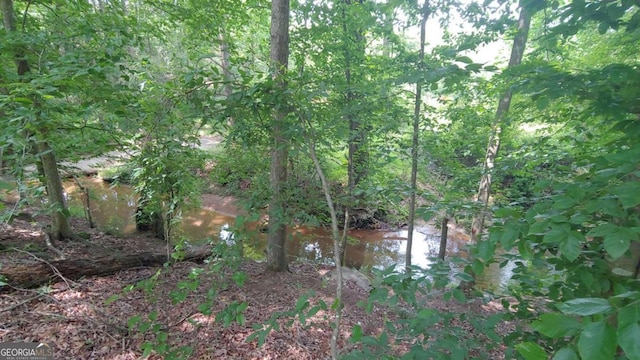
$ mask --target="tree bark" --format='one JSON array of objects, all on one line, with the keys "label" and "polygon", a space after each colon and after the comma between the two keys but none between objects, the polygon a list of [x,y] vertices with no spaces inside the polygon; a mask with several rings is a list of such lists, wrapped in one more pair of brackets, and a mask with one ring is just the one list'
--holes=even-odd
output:
[{"label": "tree bark", "polygon": [[[349,21],[344,7],[342,11],[343,23],[344,53],[345,61],[345,79],[347,88],[346,95],[347,119],[349,124],[348,155],[348,181],[351,187],[356,187],[368,176],[368,165],[369,161],[368,152],[366,148],[367,136],[366,131],[363,127],[361,120],[354,109],[357,101],[363,97],[353,89],[354,81],[353,69],[359,67],[363,61],[365,50],[364,37],[362,33],[362,29],[358,28],[351,30],[349,27]],[[344,6],[354,6],[363,4],[364,0],[344,0]],[[360,81],[360,76],[356,76],[355,82]]]},{"label": "tree bark", "polygon": [[[286,205],[284,188],[287,176],[288,143],[285,133],[287,110],[286,104],[277,104],[275,110],[272,131],[272,141],[270,173],[271,199],[269,205],[269,228],[267,252],[267,268],[271,271],[288,271],[288,265],[286,255]],[[270,56],[273,75],[280,93],[283,97],[287,85],[284,77],[288,66],[289,48],[289,18],[290,4],[289,0],[272,0],[271,26],[270,37],[271,41],[270,48]]]},{"label": "tree bark", "polygon": [[[500,135],[503,122],[509,109],[512,96],[511,90],[507,90],[500,98],[494,120],[492,133],[489,140],[483,168],[483,174],[479,184],[478,197],[477,201],[481,202],[481,209],[474,217],[472,221],[471,237],[470,242],[474,244],[481,239],[485,220],[487,214],[492,182],[492,174],[500,146]],[[525,6],[521,6],[518,24],[518,30],[514,38],[512,50],[508,67],[513,67],[519,65],[523,58],[529,31],[532,13]],[[459,287],[463,290],[471,290],[475,285],[476,274],[468,267],[465,271],[474,278],[468,282],[462,282]]]},{"label": "tree bark", "polygon": [[55,156],[52,149],[46,141],[38,141],[37,146],[45,177],[45,184],[47,191],[47,197],[49,204],[54,208],[51,214],[52,220],[52,226],[49,232],[52,240],[73,239],[75,236],[68,221],[68,210],[64,198],[62,185]]},{"label": "tree bark", "polygon": [[447,215],[445,214],[444,218],[442,219],[441,226],[441,235],[439,249],[438,257],[441,261],[445,259],[447,243],[448,241],[448,222],[449,220]]},{"label": "tree bark", "polygon": [[[13,5],[12,0],[0,0],[0,5],[2,12],[4,29],[8,32],[16,32],[14,13]],[[18,48],[14,50],[14,58],[16,63],[17,71],[18,75],[22,76],[30,72],[30,68],[28,62],[25,57],[23,49]]]},{"label": "tree bark", "polygon": [[[354,196],[355,190],[368,176],[369,154],[366,147],[367,139],[367,133],[362,122],[355,109],[357,103],[362,100],[362,96],[354,89],[354,68],[357,69],[361,64],[365,55],[364,37],[360,28],[351,30],[348,26],[350,22],[346,12],[346,6],[352,6],[361,5],[365,0],[343,0],[341,13],[342,17],[342,23],[345,67],[344,71],[346,87],[345,98],[346,118],[349,128],[348,136],[347,177],[349,200],[345,207],[345,214],[353,213],[352,209],[357,205],[358,199]],[[346,237],[344,237],[341,244],[341,258],[344,259],[346,248]],[[345,216],[345,226],[349,226],[349,218]],[[355,74],[356,82],[363,78]]]},{"label": "tree bark", "polygon": [[[64,238],[73,238],[74,236],[66,216],[68,213],[64,199],[62,186],[59,175],[57,163],[52,149],[45,139],[36,139],[36,146],[42,166],[42,170],[44,173],[49,203],[54,209],[52,216],[52,225],[50,237],[54,240],[58,240]],[[16,30],[12,0],[1,0],[0,4],[2,11],[4,28],[8,32],[15,32]],[[18,48],[14,50],[14,54],[18,75],[22,77],[31,72],[28,61],[25,57],[23,49]],[[41,134],[37,134],[37,136],[46,135],[46,131]]]},{"label": "tree bark", "polygon": [[[421,100],[423,82],[420,78],[416,83],[416,90],[414,107],[413,126],[411,157],[412,164],[411,171],[409,208],[408,229],[406,253],[405,261],[407,272],[409,272],[409,268],[412,264],[412,252],[413,236],[415,221],[416,195],[417,187],[418,158],[419,138],[419,129],[421,110],[422,98]],[[430,14],[429,1],[425,0],[423,6],[422,12],[423,16],[421,20],[420,33],[420,45],[418,63],[420,70],[423,66],[424,58],[424,53],[426,38],[426,23]]]},{"label": "tree bark", "polygon": [[[223,90],[225,98],[228,100],[232,93],[232,89],[231,84],[232,80],[231,75],[231,66],[229,48],[226,34],[225,33],[225,26],[223,25],[220,29],[219,38],[220,42],[221,64],[221,68],[223,76],[224,85]],[[233,119],[230,115],[227,119],[227,124],[229,127],[233,126]]]},{"label": "tree bark", "polygon": [[336,285],[336,298],[337,302],[336,311],[335,325],[332,332],[331,343],[331,350],[332,358],[337,360],[339,354],[338,347],[338,343],[343,306],[342,301],[343,283],[342,264],[344,253],[344,248],[343,244],[346,237],[346,233],[341,240],[336,211],[331,194],[330,186],[318,159],[315,148],[315,138],[307,138],[307,141],[311,157],[317,172],[320,178],[322,188],[330,214],[331,222],[332,237],[334,246],[334,258],[336,269],[337,284]]},{"label": "tree bark", "polygon": [[[500,98],[494,120],[492,133],[488,145],[483,168],[483,173],[479,185],[477,201],[481,203],[481,210],[474,218],[472,223],[471,242],[474,243],[481,239],[485,220],[487,213],[492,182],[492,174],[500,146],[502,124],[510,107],[512,95],[511,90],[507,90]],[[522,6],[520,12],[518,23],[518,30],[514,38],[512,50],[508,67],[513,67],[519,65],[522,61],[530,27],[531,17],[530,11],[524,6]]]},{"label": "tree bark", "polygon": [[[36,263],[8,266],[0,269],[0,276],[5,276],[9,285],[13,287],[28,288],[39,286],[51,282],[61,281],[60,276],[72,280],[87,276],[102,276],[112,274],[119,271],[134,267],[145,266],[158,266],[167,262],[167,254],[143,252],[135,254],[127,254],[105,255],[89,259],[69,259],[45,262],[44,260]],[[187,251],[182,261],[202,261],[211,255],[211,246],[205,245]]]}]

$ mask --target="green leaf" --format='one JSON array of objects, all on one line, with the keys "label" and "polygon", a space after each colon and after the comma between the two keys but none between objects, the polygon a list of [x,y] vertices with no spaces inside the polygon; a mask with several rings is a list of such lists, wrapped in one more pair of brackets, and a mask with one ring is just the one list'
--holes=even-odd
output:
[{"label": "green leaf", "polygon": [[354,325],[350,339],[350,342],[357,342],[362,338],[363,334],[362,329],[360,325],[356,324],[357,325]]},{"label": "green leaf", "polygon": [[511,227],[506,227],[500,238],[500,242],[503,248],[507,251],[511,250],[513,247],[520,234],[520,229],[516,227],[513,227],[509,226]]},{"label": "green leaf", "polygon": [[27,105],[33,105],[33,101],[31,99],[22,97],[17,97],[13,98],[13,100],[18,103],[21,103]]},{"label": "green leaf", "polygon": [[622,214],[622,210],[618,203],[619,202],[612,198],[603,198],[605,199],[599,198],[601,199],[596,199],[588,202],[586,206],[586,210],[591,213],[604,213],[613,216],[619,216]]},{"label": "green leaf", "polygon": [[637,206],[640,202],[640,183],[635,181],[631,181],[615,187],[616,188],[611,189],[611,193],[617,196],[620,202],[624,208],[629,208]]},{"label": "green leaf", "polygon": [[547,360],[547,355],[543,348],[537,344],[532,342],[525,342],[516,345],[516,350],[527,360]]},{"label": "green leaf", "polygon": [[491,241],[479,241],[477,244],[477,252],[478,258],[486,262],[490,261],[493,257],[495,253],[495,243]]},{"label": "green leaf", "polygon": [[310,305],[308,299],[308,295],[306,294],[302,294],[298,299],[296,303],[295,311],[298,312],[302,311]]},{"label": "green leaf", "polygon": [[618,328],[629,326],[628,325],[640,322],[640,303],[635,302],[622,308],[618,312]]},{"label": "green leaf", "polygon": [[579,360],[578,356],[573,349],[569,348],[563,348],[556,352],[556,353],[552,359],[553,360]]},{"label": "green leaf", "polygon": [[453,297],[458,301],[462,303],[464,303],[468,300],[467,299],[463,291],[459,289],[453,289],[452,292]]},{"label": "green leaf", "polygon": [[[552,208],[561,210],[564,209],[568,209],[573,207],[579,203],[576,199],[569,197],[563,197],[553,202]],[[542,110],[546,107],[546,103],[545,106],[541,108],[539,107],[540,110]]]},{"label": "green leaf", "polygon": [[378,341],[379,340],[374,337],[370,336],[364,336],[366,337],[362,337],[361,340],[362,344],[373,346],[377,346],[379,345]]},{"label": "green leaf", "polygon": [[467,56],[459,56],[461,57],[457,57],[456,60],[457,61],[467,64],[472,64],[473,62],[473,60]]},{"label": "green leaf", "polygon": [[548,232],[547,231],[549,226],[549,223],[544,221],[540,221],[532,224],[529,229],[528,235],[543,235]]},{"label": "green leaf", "polygon": [[532,324],[533,329],[550,338],[559,338],[576,335],[582,329],[581,323],[575,319],[566,315],[558,313],[548,313],[540,316],[538,320],[534,321]]},{"label": "green leaf", "polygon": [[608,254],[615,260],[621,257],[629,248],[631,243],[631,239],[624,237],[623,233],[618,232],[605,236],[604,240],[603,245]]},{"label": "green leaf", "polygon": [[640,359],[640,326],[638,323],[634,323],[627,326],[618,328],[617,336],[619,345],[623,350],[629,359]]},{"label": "green leaf", "polygon": [[465,66],[465,70],[470,71],[476,72],[482,69],[482,65],[477,63],[473,63]]},{"label": "green leaf", "polygon": [[568,235],[566,239],[563,239],[559,246],[560,251],[561,251],[563,256],[567,258],[568,260],[573,261],[577,259],[582,249],[582,243],[584,239],[583,235],[575,231],[571,231]]},{"label": "green leaf", "polygon": [[593,229],[590,230],[587,234],[587,236],[592,237],[601,237],[616,232],[618,228],[616,225],[609,223],[605,223],[607,224],[602,224]]},{"label": "green leaf", "polygon": [[578,350],[582,360],[594,360],[613,359],[615,352],[617,346],[616,335],[609,325],[604,322],[595,322],[586,326],[584,330],[581,334],[578,340]]},{"label": "green leaf", "polygon": [[613,309],[612,307],[606,299],[598,298],[576,298],[578,299],[573,299],[566,302],[557,306],[559,310],[566,314],[572,315],[587,316],[606,313]]},{"label": "green leaf", "polygon": [[158,320],[157,319],[159,314],[157,310],[154,310],[148,314],[148,319],[152,321]]},{"label": "green leaf", "polygon": [[417,315],[417,318],[422,319],[426,319],[430,318],[437,313],[436,310],[427,308],[423,308]]},{"label": "green leaf", "polygon": [[560,243],[565,241],[569,237],[570,227],[568,224],[562,223],[564,224],[556,224],[552,225],[551,229],[544,235],[543,240],[544,243]]},{"label": "green leaf", "polygon": [[237,285],[241,287],[243,286],[247,278],[247,277],[246,273],[242,272],[235,272],[232,276],[232,278]]},{"label": "green leaf", "polygon": [[141,315],[135,315],[130,318],[129,317],[128,323],[128,327],[129,329],[133,329],[133,328],[141,319]]}]

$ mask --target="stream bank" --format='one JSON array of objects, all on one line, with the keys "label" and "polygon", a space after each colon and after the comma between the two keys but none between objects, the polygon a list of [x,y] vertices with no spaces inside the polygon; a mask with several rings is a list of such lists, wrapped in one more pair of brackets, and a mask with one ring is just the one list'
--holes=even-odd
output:
[{"label": "stream bank", "polygon": [[[266,234],[260,231],[261,224],[256,222],[244,225],[240,228],[235,228],[236,217],[242,214],[233,197],[210,194],[204,194],[201,207],[184,210],[180,223],[175,232],[175,237],[184,239],[194,245],[217,239],[229,240],[233,235],[242,236],[246,255],[251,259],[263,261],[266,250]],[[350,238],[347,245],[345,260],[346,266],[367,272],[374,268],[380,269],[395,265],[401,270],[404,266],[406,249],[407,229],[398,230],[351,230],[348,234]],[[83,186],[90,190],[91,198],[91,209],[92,217],[98,228],[110,234],[118,236],[129,236],[137,234],[135,221],[136,197],[128,186],[124,185],[111,186],[95,178],[82,179]],[[327,265],[333,265],[333,243],[329,230],[319,227],[294,226],[289,229],[289,240],[287,244],[287,252],[290,263],[301,260]],[[441,231],[428,223],[416,227],[413,235],[412,264],[425,268],[430,267],[438,253]],[[503,269],[494,264],[478,282],[481,288],[496,291],[505,288],[511,276],[511,270],[508,266]],[[448,233],[447,256],[466,256],[465,249],[468,239],[467,235],[453,228]],[[76,182],[66,182],[65,189],[70,206],[79,213],[83,205],[80,193]]]}]

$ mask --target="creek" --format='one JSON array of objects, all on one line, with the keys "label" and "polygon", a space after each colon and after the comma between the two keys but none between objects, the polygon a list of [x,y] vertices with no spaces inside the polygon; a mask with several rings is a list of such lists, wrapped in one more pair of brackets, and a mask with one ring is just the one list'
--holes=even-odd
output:
[{"label": "creek", "polygon": [[[81,180],[83,186],[89,190],[91,214],[96,227],[112,235],[124,236],[136,233],[135,215],[137,198],[132,189],[125,185],[112,186],[98,179],[86,178]],[[350,238],[346,249],[345,266],[359,269],[384,268],[395,264],[400,268],[404,268],[406,249],[407,230],[388,231],[380,230],[351,230],[348,234]],[[174,236],[183,237],[193,244],[205,242],[209,239],[228,239],[231,234],[229,230],[235,223],[235,217],[206,208],[185,210]],[[290,228],[287,249],[289,260],[304,259],[318,263],[333,264],[333,243],[329,230],[322,228],[313,228],[302,226]],[[433,262],[429,259],[437,256],[440,240],[440,230],[430,225],[416,226],[413,238],[412,263],[427,269]],[[501,268],[494,264],[478,280],[478,286],[484,289],[496,291],[504,290],[512,274],[512,265]],[[266,234],[260,233],[254,224],[247,227],[255,229],[246,243],[245,252],[249,256],[256,258],[263,258],[266,251]],[[66,182],[64,188],[69,207],[75,213],[81,213],[84,208],[81,191],[75,182]],[[464,248],[468,240],[466,234],[453,230],[449,234],[447,244],[447,256],[459,255],[465,257]]]}]

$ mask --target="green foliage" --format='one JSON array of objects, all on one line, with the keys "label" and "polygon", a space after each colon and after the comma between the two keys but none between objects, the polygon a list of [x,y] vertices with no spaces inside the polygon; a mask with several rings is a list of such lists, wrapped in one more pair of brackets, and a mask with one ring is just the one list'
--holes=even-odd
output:
[{"label": "green foliage", "polygon": [[[144,334],[149,340],[142,344],[143,356],[157,354],[167,359],[188,359],[196,344],[186,344],[174,342],[166,319],[161,318],[159,309],[163,306],[175,307],[192,299],[195,292],[201,300],[196,309],[201,313],[208,316],[215,312],[215,321],[220,323],[225,327],[230,327],[234,322],[242,326],[245,322],[244,312],[249,304],[245,302],[232,301],[221,308],[217,308],[218,294],[229,286],[231,280],[237,286],[243,286],[247,275],[238,270],[241,259],[235,245],[229,245],[222,241],[214,244],[211,258],[206,261],[206,266],[192,268],[184,279],[176,282],[166,297],[158,291],[159,282],[164,281],[165,274],[173,270],[169,263],[150,278],[128,286],[123,290],[124,294],[116,294],[107,299],[104,303],[108,304],[120,301],[126,301],[126,294],[132,291],[139,290],[143,291],[153,310],[146,314],[138,314],[131,317],[128,321],[128,327],[131,332],[135,331]],[[233,273],[229,278],[228,272]]]},{"label": "green foliage", "polygon": [[[259,346],[263,345],[268,335],[273,331],[280,331],[281,327],[280,322],[286,319],[285,326],[290,327],[297,320],[304,329],[312,326],[308,320],[321,311],[326,311],[328,308],[327,304],[321,299],[311,300],[316,296],[314,292],[309,292],[302,295],[298,298],[294,309],[282,312],[274,312],[264,324],[252,324],[254,332],[247,337],[246,342],[250,342],[257,340]],[[312,302],[315,303],[312,307]]]},{"label": "green foliage", "polygon": [[386,320],[384,329],[380,335],[373,336],[363,334],[361,327],[357,324],[352,330],[351,342],[362,348],[350,352],[344,359],[387,358],[395,358],[396,352],[391,344],[409,340],[409,350],[401,355],[402,358],[415,359],[462,359],[472,357],[487,358],[490,350],[501,345],[502,339],[496,332],[496,325],[508,316],[501,314],[486,316],[470,313],[463,314],[438,310],[428,307],[428,301],[432,298],[431,291],[442,292],[442,299],[446,301],[455,301],[466,302],[467,298],[461,290],[449,288],[450,267],[442,262],[426,271],[417,267],[411,268],[411,275],[396,272],[394,266],[381,270],[374,270],[374,287],[371,291],[367,302],[362,304],[367,311],[372,311],[374,306],[382,307],[394,315],[394,320]]},{"label": "green foliage", "polygon": [[211,173],[211,180],[216,184],[222,187],[233,194],[255,201],[255,205],[251,206],[259,208],[265,205],[268,200],[268,177],[269,163],[264,161],[268,150],[266,146],[258,146],[257,144],[248,149],[244,149],[239,145],[230,144],[220,151],[213,155],[213,159],[215,166]]}]

